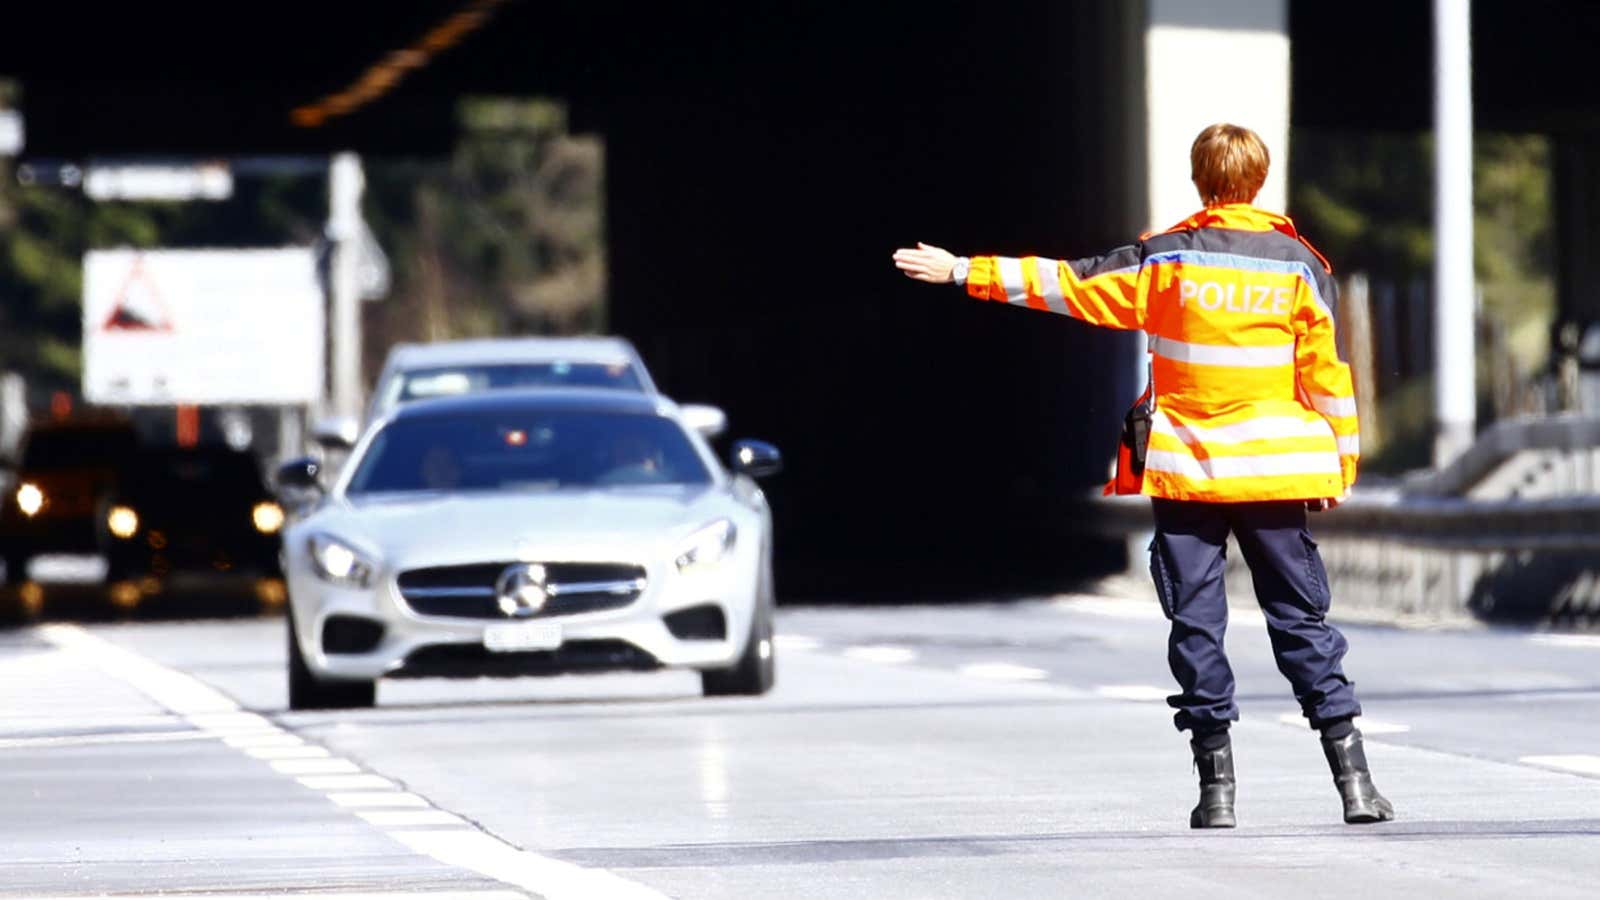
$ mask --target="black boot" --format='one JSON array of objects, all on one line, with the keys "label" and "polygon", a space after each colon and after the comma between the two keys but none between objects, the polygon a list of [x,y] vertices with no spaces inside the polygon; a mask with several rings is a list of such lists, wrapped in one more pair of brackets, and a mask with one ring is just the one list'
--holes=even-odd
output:
[{"label": "black boot", "polygon": [[1353,730],[1343,738],[1322,737],[1321,743],[1343,803],[1344,822],[1355,824],[1388,821],[1396,818],[1392,804],[1379,793],[1372,780],[1365,755],[1360,730]]},{"label": "black boot", "polygon": [[1200,781],[1200,802],[1191,813],[1190,828],[1233,828],[1236,824],[1234,808],[1236,786],[1231,742],[1224,736],[1222,746],[1208,750],[1198,741],[1190,741]]}]

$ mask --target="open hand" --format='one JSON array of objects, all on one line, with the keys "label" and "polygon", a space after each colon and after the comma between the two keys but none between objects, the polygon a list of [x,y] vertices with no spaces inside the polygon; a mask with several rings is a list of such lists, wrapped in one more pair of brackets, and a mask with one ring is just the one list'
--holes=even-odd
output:
[{"label": "open hand", "polygon": [[948,283],[952,281],[952,271],[956,259],[955,255],[941,248],[918,242],[916,248],[903,248],[896,251],[893,257],[897,268],[913,279],[930,283]]}]

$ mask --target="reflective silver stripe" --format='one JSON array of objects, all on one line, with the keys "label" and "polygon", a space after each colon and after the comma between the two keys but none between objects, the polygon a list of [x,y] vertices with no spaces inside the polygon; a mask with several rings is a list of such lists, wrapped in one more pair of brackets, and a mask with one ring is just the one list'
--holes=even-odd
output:
[{"label": "reflective silver stripe", "polygon": [[1295,347],[1293,343],[1269,346],[1239,346],[1190,343],[1159,336],[1152,339],[1152,353],[1171,360],[1192,364],[1241,367],[1272,367],[1293,365],[1295,360]]},{"label": "reflective silver stripe", "polygon": [[1359,441],[1359,436],[1355,435],[1341,436],[1337,438],[1338,451],[1342,455],[1348,455],[1359,456],[1360,452]]},{"label": "reflective silver stripe", "polygon": [[1014,258],[1001,257],[996,260],[1002,284],[1007,294],[1008,303],[1026,305],[1026,291],[1022,271],[1021,260]]},{"label": "reflective silver stripe", "polygon": [[1255,440],[1310,438],[1330,439],[1334,436],[1326,421],[1320,418],[1310,421],[1287,416],[1264,417],[1234,424],[1218,426],[1181,425],[1173,424],[1163,416],[1155,421],[1154,430],[1158,433],[1168,433],[1188,445],[1205,444],[1232,444]]},{"label": "reflective silver stripe", "polygon": [[1151,450],[1147,453],[1146,469],[1172,473],[1197,481],[1225,478],[1306,475],[1340,475],[1342,471],[1338,456],[1331,452],[1317,453],[1294,453],[1223,457],[1213,457],[1202,461],[1187,453]]},{"label": "reflective silver stripe", "polygon": [[1041,293],[1049,309],[1054,312],[1065,315],[1071,314],[1065,302],[1059,278],[1059,263],[1055,260],[1036,257],[1035,262]]},{"label": "reflective silver stripe", "polygon": [[1352,417],[1358,414],[1356,401],[1354,397],[1342,398],[1307,391],[1307,396],[1315,410],[1324,415],[1335,417]]}]

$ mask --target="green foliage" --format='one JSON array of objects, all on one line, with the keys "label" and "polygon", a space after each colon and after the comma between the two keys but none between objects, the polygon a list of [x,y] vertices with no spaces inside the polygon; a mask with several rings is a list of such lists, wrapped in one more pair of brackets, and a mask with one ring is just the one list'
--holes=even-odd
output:
[{"label": "green foliage", "polygon": [[549,101],[483,98],[462,101],[458,113],[462,129],[453,156],[444,163],[377,161],[368,166],[368,217],[394,263],[394,295],[369,314],[367,340],[369,372],[392,342],[520,333],[571,333],[603,330],[605,281],[601,144],[595,139],[568,135],[565,108]]}]

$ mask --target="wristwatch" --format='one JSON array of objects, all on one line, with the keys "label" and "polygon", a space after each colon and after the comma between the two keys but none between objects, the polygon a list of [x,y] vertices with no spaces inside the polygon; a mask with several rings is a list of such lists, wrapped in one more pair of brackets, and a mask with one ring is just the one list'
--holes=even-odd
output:
[{"label": "wristwatch", "polygon": [[967,281],[970,269],[970,259],[967,257],[957,257],[954,262],[951,272],[952,280],[959,285],[964,285]]}]

